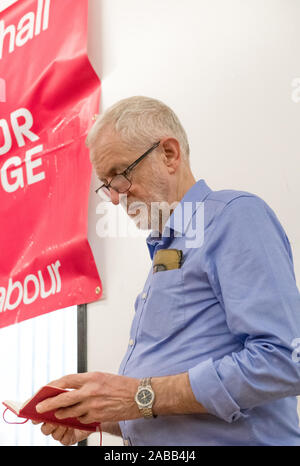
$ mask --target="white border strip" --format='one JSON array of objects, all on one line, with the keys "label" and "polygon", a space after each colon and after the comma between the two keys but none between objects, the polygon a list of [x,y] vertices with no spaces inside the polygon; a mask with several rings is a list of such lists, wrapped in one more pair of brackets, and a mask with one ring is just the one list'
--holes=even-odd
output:
[{"label": "white border strip", "polygon": [[0,12],[4,11],[6,9],[18,1],[19,0],[0,0]]}]

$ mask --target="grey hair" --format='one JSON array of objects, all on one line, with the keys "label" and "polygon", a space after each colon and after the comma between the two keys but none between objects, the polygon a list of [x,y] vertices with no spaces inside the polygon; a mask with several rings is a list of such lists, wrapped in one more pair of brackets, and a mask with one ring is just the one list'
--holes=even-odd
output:
[{"label": "grey hair", "polygon": [[89,148],[96,143],[99,134],[104,127],[109,126],[115,130],[126,144],[138,146],[142,148],[155,142],[165,137],[173,137],[178,140],[184,160],[189,161],[189,145],[186,133],[178,118],[171,108],[159,100],[143,96],[134,96],[119,101],[106,110],[104,114],[97,117],[97,118],[87,137],[86,144]]}]

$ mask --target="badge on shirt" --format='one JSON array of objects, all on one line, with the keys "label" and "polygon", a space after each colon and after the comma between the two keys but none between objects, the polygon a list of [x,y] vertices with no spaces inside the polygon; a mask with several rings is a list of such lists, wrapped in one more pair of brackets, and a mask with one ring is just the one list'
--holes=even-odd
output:
[{"label": "badge on shirt", "polygon": [[182,259],[182,250],[172,249],[161,249],[156,252],[154,257],[153,264],[153,274],[159,271],[163,271],[177,269],[181,267]]}]

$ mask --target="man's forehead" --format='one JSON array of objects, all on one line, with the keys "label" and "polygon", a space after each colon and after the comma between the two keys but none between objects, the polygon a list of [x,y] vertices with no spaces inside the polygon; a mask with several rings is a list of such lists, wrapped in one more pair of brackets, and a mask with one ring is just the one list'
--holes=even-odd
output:
[{"label": "man's forehead", "polygon": [[119,141],[115,141],[111,140],[111,141],[100,142],[97,146],[96,151],[96,155],[98,159],[113,158],[113,159],[118,158],[123,156],[124,158],[124,152],[125,154],[128,150],[124,144],[125,143],[123,143]]},{"label": "man's forehead", "polygon": [[101,176],[104,178],[113,172],[123,167],[125,168],[129,165],[131,161],[130,152],[128,148],[120,140],[116,140],[112,138],[111,140],[100,140],[98,144],[93,153],[93,164],[97,173],[99,177]]}]

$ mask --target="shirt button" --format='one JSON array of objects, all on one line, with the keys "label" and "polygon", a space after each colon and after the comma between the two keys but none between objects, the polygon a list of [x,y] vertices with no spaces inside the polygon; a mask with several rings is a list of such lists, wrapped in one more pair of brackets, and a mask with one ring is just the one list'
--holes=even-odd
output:
[{"label": "shirt button", "polygon": [[132,346],[134,345],[134,340],[132,339],[129,340],[129,345]]},{"label": "shirt button", "polygon": [[146,300],[147,294],[145,291],[142,295],[142,299],[145,300]]}]

